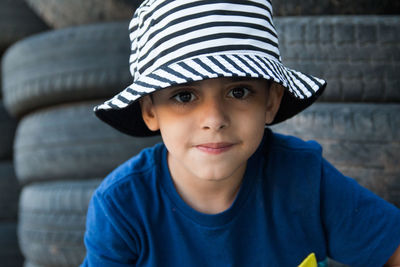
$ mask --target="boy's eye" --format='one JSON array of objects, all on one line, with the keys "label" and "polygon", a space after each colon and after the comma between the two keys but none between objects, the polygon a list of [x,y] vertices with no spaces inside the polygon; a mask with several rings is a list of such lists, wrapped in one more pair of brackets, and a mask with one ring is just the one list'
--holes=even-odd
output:
[{"label": "boy's eye", "polygon": [[193,101],[195,99],[195,95],[193,93],[186,91],[182,91],[184,92],[180,92],[173,96],[174,97],[172,98],[181,103],[187,103]]},{"label": "boy's eye", "polygon": [[239,87],[232,89],[228,94],[228,96],[232,97],[236,99],[242,99],[246,97],[247,97],[250,92],[250,90],[244,87]]}]

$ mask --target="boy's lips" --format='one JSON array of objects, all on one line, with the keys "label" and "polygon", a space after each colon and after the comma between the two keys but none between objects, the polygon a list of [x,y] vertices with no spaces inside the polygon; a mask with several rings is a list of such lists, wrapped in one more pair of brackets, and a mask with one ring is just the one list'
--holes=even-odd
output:
[{"label": "boy's lips", "polygon": [[219,142],[217,143],[207,143],[196,145],[196,148],[203,152],[205,152],[211,154],[219,154],[224,152],[227,151],[234,146],[234,143],[223,142]]}]

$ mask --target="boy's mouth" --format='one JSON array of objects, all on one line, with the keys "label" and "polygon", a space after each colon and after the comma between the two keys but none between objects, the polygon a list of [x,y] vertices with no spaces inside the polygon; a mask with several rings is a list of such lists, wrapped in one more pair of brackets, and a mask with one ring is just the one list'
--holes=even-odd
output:
[{"label": "boy's mouth", "polygon": [[196,148],[203,152],[211,154],[220,154],[227,151],[232,148],[234,144],[232,143],[222,142],[218,142],[220,143],[208,143],[197,145],[196,144]]}]

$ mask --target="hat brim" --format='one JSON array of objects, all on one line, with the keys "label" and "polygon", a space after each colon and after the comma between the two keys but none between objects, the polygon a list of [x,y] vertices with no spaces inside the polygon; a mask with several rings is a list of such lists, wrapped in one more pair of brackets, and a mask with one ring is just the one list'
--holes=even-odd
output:
[{"label": "hat brim", "polygon": [[145,124],[142,118],[141,110],[139,100],[143,96],[176,84],[180,84],[207,79],[221,77],[244,77],[263,78],[280,84],[285,90],[280,107],[274,120],[270,125],[276,124],[294,116],[312,104],[323,93],[327,83],[323,80],[291,69],[286,67],[281,63],[269,57],[251,54],[238,54],[225,55],[213,55],[199,56],[175,63],[163,68],[157,69],[149,74],[145,74],[123,91],[111,99],[100,105],[95,107],[94,110],[97,117],[122,132],[129,135],[139,137],[159,135],[158,131],[150,131]]}]

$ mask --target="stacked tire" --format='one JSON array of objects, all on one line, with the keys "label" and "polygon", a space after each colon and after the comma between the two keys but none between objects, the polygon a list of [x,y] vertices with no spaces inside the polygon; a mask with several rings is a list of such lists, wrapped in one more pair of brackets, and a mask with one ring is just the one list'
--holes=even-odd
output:
[{"label": "stacked tire", "polygon": [[[17,125],[17,121],[10,116],[4,106],[0,87],[0,260],[0,265],[6,267],[19,267],[23,265],[23,257],[18,244],[17,234],[18,204],[20,193],[20,186],[15,175],[12,149],[15,132]],[[11,45],[17,41],[28,36],[48,29],[47,25],[21,0],[0,0],[0,57],[2,57],[4,51]],[[2,80],[0,75],[0,81]]]},{"label": "stacked tire", "polygon": [[54,28],[61,28],[101,22],[105,22],[126,20],[131,18],[135,10],[143,0],[91,0],[87,1],[73,0],[25,0],[43,19],[45,21]]},{"label": "stacked tire", "polygon": [[[25,258],[25,266],[47,267],[54,266],[78,266],[82,261],[86,253],[83,241],[87,209],[92,193],[108,173],[144,148],[159,142],[159,137],[145,138],[133,138],[122,134],[97,119],[93,112],[93,107],[125,88],[131,81],[128,62],[130,50],[128,35],[128,21],[110,22],[100,22],[82,25],[70,24],[66,20],[63,28],[31,36],[16,43],[6,51],[2,63],[4,104],[8,112],[20,120],[16,132],[14,144],[14,158],[16,175],[22,187],[19,205],[18,236],[20,247]],[[57,1],[61,4],[72,5],[73,1]]]},{"label": "stacked tire", "polygon": [[[299,137],[306,140],[316,140],[322,145],[324,157],[331,162],[344,174],[356,179],[359,183],[400,208],[400,75],[400,15],[400,6],[394,1],[386,1],[386,10],[381,10],[384,5],[372,10],[370,5],[363,5],[358,1],[352,1],[352,4],[334,7],[330,4],[338,1],[325,0],[315,9],[302,9],[296,8],[295,0],[289,1],[274,1],[282,15],[298,15],[277,17],[275,21],[279,37],[283,63],[288,66],[327,80],[328,85],[324,93],[316,103],[298,115],[282,123],[272,127],[274,131]],[[328,266],[347,266],[332,261]],[[311,5],[311,1],[304,1],[301,6]],[[377,13],[382,14],[389,13],[391,16],[371,15]]]},{"label": "stacked tire", "polygon": [[283,60],[289,66],[326,79],[328,83],[327,89],[317,103],[294,118],[273,128],[284,133],[297,135],[305,139],[315,139],[320,142],[325,150],[325,156],[344,173],[357,179],[360,183],[396,205],[400,207],[399,188],[400,181],[396,181],[400,174],[400,154],[398,153],[400,120],[398,120],[400,95],[400,50],[400,16],[327,16],[323,17],[301,17],[279,18],[278,29],[284,32],[281,41]]}]

